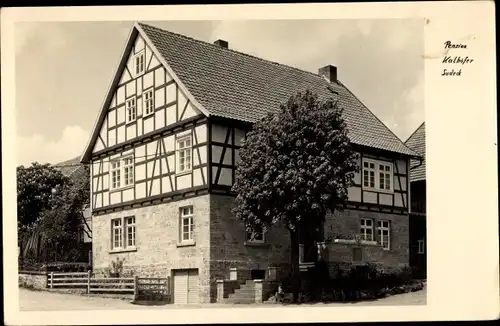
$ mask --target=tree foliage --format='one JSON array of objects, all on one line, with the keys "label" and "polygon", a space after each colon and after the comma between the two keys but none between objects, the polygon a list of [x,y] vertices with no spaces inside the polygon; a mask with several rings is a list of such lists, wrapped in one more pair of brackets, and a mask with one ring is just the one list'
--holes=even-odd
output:
[{"label": "tree foliage", "polygon": [[78,246],[76,233],[78,225],[83,221],[82,209],[89,199],[89,178],[84,178],[73,180],[65,176],[57,169],[49,165],[42,165],[35,163],[28,168],[18,167],[18,218],[20,243],[23,249],[22,257],[31,257],[38,261],[45,260],[69,259],[70,256],[78,255]]},{"label": "tree foliage", "polygon": [[35,222],[39,217],[42,211],[49,207],[49,202],[54,191],[58,191],[62,186],[69,182],[69,179],[58,170],[48,164],[40,164],[35,162],[30,167],[19,166],[17,169],[17,185],[18,221],[22,226],[26,226]]},{"label": "tree foliage", "polygon": [[347,200],[347,191],[357,170],[357,155],[352,149],[345,122],[342,117],[342,112],[332,100],[319,101],[316,95],[307,91],[292,96],[285,105],[281,105],[278,113],[270,114],[255,123],[240,151],[241,160],[237,167],[235,183],[233,189],[237,194],[234,212],[237,218],[245,222],[249,231],[268,228],[282,222],[291,234],[292,268],[294,263],[298,266],[298,232],[310,232],[323,222],[328,211],[332,212]]}]

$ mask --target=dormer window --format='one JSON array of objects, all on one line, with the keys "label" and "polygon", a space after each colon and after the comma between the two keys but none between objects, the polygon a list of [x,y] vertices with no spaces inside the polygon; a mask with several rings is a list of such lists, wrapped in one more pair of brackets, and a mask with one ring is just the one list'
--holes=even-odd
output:
[{"label": "dormer window", "polygon": [[144,50],[136,54],[135,55],[134,59],[135,69],[135,75],[138,76],[144,73],[145,69],[145,54]]}]

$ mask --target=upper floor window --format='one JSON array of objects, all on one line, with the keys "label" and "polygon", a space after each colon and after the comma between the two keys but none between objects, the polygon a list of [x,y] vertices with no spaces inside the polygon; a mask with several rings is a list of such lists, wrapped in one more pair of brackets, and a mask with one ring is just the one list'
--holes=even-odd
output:
[{"label": "upper floor window", "polygon": [[265,241],[265,234],[262,229],[261,227],[254,227],[253,233],[252,231],[247,231],[246,234],[246,240],[247,242],[260,243],[264,243]]},{"label": "upper floor window", "polygon": [[369,241],[373,241],[373,219],[363,218],[361,219],[360,230],[360,234],[361,240]]},{"label": "upper floor window", "polygon": [[143,74],[145,70],[145,52],[143,51],[138,52],[140,53],[135,54],[134,62],[135,64],[135,75],[137,76]]},{"label": "upper floor window", "polygon": [[181,138],[177,139],[177,173],[181,173],[189,171],[192,169],[192,148],[191,135],[189,135]]},{"label": "upper floor window", "polygon": [[363,176],[363,188],[385,191],[393,191],[393,164],[389,162],[384,162],[368,159],[363,159],[362,178]]},{"label": "upper floor window", "polygon": [[144,111],[144,115],[149,115],[153,113],[154,111],[154,98],[153,93],[154,95],[153,89],[150,89],[144,92],[143,103]]},{"label": "upper floor window", "polygon": [[379,242],[383,248],[387,250],[390,249],[390,221],[384,220],[380,220],[382,221],[378,221],[378,234]]},{"label": "upper floor window", "polygon": [[188,206],[186,207],[182,207],[180,210],[180,240],[181,242],[192,241],[194,240],[194,221],[193,206]]},{"label": "upper floor window", "polygon": [[134,184],[134,158],[131,156],[126,157],[114,160],[110,162],[110,181],[111,189],[120,189],[118,188],[129,186]]},{"label": "upper floor window", "polygon": [[126,101],[126,115],[127,113],[126,119],[127,117],[127,123],[134,121],[135,121],[136,117],[136,99],[134,96]]}]

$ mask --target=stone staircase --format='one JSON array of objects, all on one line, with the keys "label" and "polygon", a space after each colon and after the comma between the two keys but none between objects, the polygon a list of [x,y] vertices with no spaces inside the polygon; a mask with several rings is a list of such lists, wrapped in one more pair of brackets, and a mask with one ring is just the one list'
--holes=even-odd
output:
[{"label": "stone staircase", "polygon": [[247,280],[242,285],[241,283],[240,288],[236,289],[234,293],[228,295],[228,298],[224,299],[224,303],[237,304],[246,304],[255,303],[255,285],[253,280]]}]

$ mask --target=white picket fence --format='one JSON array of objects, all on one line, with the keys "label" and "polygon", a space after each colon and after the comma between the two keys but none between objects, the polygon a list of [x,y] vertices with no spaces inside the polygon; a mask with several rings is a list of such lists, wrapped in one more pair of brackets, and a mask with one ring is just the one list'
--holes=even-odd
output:
[{"label": "white picket fence", "polygon": [[117,278],[105,277],[99,278],[93,277],[92,272],[87,272],[63,273],[51,272],[47,274],[48,279],[47,284],[50,289],[86,289],[87,294],[96,293],[110,293],[128,295],[133,295],[135,300],[139,295],[159,295],[170,298],[170,277],[164,278],[140,278],[136,276],[128,278],[119,277]]}]

